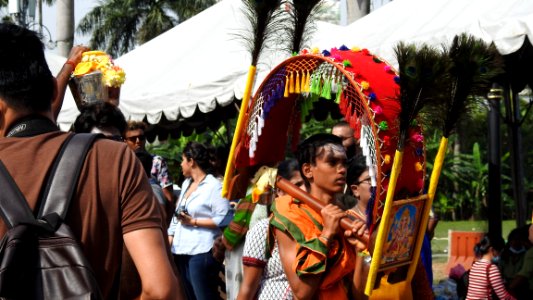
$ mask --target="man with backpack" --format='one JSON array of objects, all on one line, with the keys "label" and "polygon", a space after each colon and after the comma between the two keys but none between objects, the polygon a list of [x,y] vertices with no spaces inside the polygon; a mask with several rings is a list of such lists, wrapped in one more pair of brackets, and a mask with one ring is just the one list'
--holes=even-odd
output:
[{"label": "man with backpack", "polygon": [[[129,251],[141,277],[143,299],[181,299],[181,287],[173,271],[161,225],[161,215],[141,165],[126,144],[98,137],[89,149],[81,164],[77,181],[73,181],[71,201],[65,214],[55,214],[56,221],[48,215],[36,221],[37,225],[63,223],[69,227],[96,280],[99,290],[95,299],[117,299],[121,256],[123,243]],[[54,198],[43,197],[54,191],[49,178],[63,175],[54,173],[57,156],[61,157],[60,163],[67,160],[72,152],[61,150],[65,141],[74,140],[72,134],[60,132],[52,121],[51,102],[57,91],[55,79],[51,74],[44,57],[43,46],[36,33],[12,24],[0,24],[0,160],[14,182],[11,186],[17,187],[33,213],[40,217],[43,200],[49,206],[54,206]],[[21,282],[17,288],[10,287],[10,293],[25,292],[21,289],[38,290],[54,284],[43,279],[41,283]],[[0,238],[16,224],[6,224],[5,205],[0,220]],[[0,276],[0,297],[9,297],[2,294],[4,278]],[[8,263],[11,258],[4,256],[2,251],[1,264]],[[67,289],[76,290],[76,286],[56,287],[57,290]],[[0,193],[4,193],[7,185],[4,179]],[[66,283],[75,282],[75,278],[66,277]],[[47,230],[52,232],[57,229],[52,225]],[[33,298],[46,298],[35,293]],[[66,184],[70,178],[66,178],[60,183]],[[25,273],[37,272],[35,268]],[[10,298],[18,298],[12,294]]]}]

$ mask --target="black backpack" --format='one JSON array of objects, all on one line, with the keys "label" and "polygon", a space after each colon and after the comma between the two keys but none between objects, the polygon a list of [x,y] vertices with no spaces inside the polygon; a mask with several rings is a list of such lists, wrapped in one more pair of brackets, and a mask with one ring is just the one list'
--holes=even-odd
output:
[{"label": "black backpack", "polygon": [[62,147],[48,176],[48,183],[45,188],[37,217],[34,216],[24,197],[2,162],[0,160],[0,213],[8,229],[0,245],[0,299],[103,299],[93,272],[76,239],[67,225],[63,223],[87,152],[96,136],[91,134],[77,134],[69,137]]}]

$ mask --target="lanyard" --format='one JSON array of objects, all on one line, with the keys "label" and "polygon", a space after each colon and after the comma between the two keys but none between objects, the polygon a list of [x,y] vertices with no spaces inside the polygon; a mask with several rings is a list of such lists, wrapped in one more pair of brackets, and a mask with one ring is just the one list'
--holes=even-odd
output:
[{"label": "lanyard", "polygon": [[39,115],[29,115],[18,120],[13,123],[9,129],[6,137],[29,137],[49,132],[58,131],[59,129],[51,120],[43,116]]}]

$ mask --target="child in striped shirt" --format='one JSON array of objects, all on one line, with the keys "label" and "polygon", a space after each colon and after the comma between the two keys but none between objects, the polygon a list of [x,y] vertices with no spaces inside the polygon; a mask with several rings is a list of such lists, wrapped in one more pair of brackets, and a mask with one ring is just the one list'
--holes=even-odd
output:
[{"label": "child in striped shirt", "polygon": [[470,271],[469,277],[468,290],[466,298],[467,300],[482,299],[492,299],[492,294],[496,295],[499,299],[508,300],[513,300],[515,299],[505,288],[503,280],[500,271],[495,263],[499,257],[500,252],[504,247],[504,241],[502,237],[488,234],[486,234],[482,240],[474,247],[475,254],[477,258]]}]

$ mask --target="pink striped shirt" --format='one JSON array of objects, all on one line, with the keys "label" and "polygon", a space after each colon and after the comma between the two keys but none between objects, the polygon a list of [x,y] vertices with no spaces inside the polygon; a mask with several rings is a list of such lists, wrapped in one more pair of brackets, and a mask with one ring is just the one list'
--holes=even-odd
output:
[{"label": "pink striped shirt", "polygon": [[468,289],[466,300],[491,299],[491,290],[499,297],[497,298],[504,300],[514,300],[515,298],[506,291],[500,271],[496,265],[482,259],[474,263],[470,271]]}]

